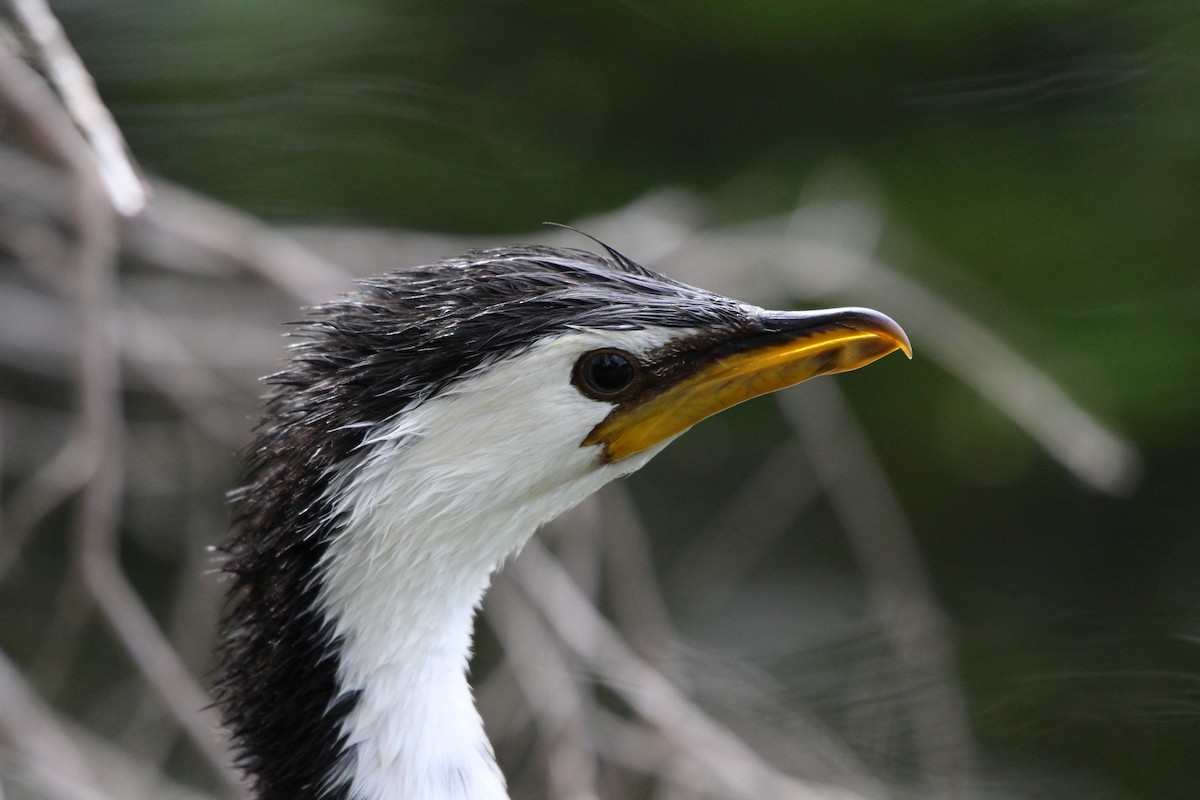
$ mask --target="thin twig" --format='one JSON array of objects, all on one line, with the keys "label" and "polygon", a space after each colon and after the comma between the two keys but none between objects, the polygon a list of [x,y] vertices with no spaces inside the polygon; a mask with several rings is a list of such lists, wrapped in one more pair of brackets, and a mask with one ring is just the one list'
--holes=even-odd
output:
[{"label": "thin twig", "polygon": [[799,391],[780,393],[778,400],[790,425],[802,442],[813,469],[842,522],[867,581],[876,616],[894,652],[896,663],[909,673],[902,694],[908,706],[916,747],[926,785],[924,796],[958,800],[971,796],[973,746],[945,619],[936,602],[912,534],[884,472],[833,381],[816,381]]},{"label": "thin twig", "polygon": [[[1141,457],[1135,448],[1071,399],[1064,388],[1010,345],[963,309],[873,255],[883,222],[880,211],[862,202],[841,204],[836,210],[816,201],[797,210],[788,221],[785,235],[773,238],[778,274],[788,289],[812,296],[819,294],[851,298],[855,303],[875,303],[908,325],[917,351],[934,359],[1025,430],[1048,453],[1086,485],[1100,491],[1119,495],[1129,493],[1141,477]],[[843,219],[840,226],[829,221]]]},{"label": "thin twig", "polygon": [[607,486],[599,495],[605,524],[601,540],[605,546],[605,556],[608,563],[614,618],[636,650],[683,691],[688,691],[688,678],[683,660],[678,657],[678,635],[670,620],[653,561],[649,537],[628,487],[624,482],[616,482]]},{"label": "thin twig", "polygon": [[655,798],[704,798],[718,796],[710,779],[703,770],[697,769],[693,757],[656,729],[644,722],[627,720],[599,706],[592,712],[591,723],[597,731],[597,740],[600,744],[602,755],[611,762],[659,780]]},{"label": "thin twig", "polygon": [[918,353],[931,357],[1024,429],[1045,451],[1089,487],[1112,494],[1128,493],[1141,476],[1141,457],[1135,448],[1075,402],[1057,382],[963,309],[872,255],[869,250],[877,237],[874,220],[879,214],[869,206],[847,213],[854,221],[867,220],[866,228],[829,236],[828,225],[797,226],[797,215],[810,214],[825,222],[819,203],[809,203],[790,215],[701,231],[663,254],[655,265],[672,275],[750,300],[786,297],[829,298],[880,307],[905,324]]},{"label": "thin twig", "polygon": [[10,747],[22,753],[28,760],[28,768],[37,771],[48,768],[52,763],[56,773],[74,782],[95,785],[96,779],[84,754],[77,749],[72,739],[61,730],[52,711],[44,706],[34,691],[23,679],[17,667],[0,651],[0,734]]},{"label": "thin twig", "polygon": [[10,0],[15,15],[33,46],[39,61],[54,84],[72,118],[89,143],[98,173],[113,209],[125,216],[134,216],[145,207],[147,196],[146,189],[139,177],[120,130],[98,93],[93,79],[65,35],[60,23],[44,0]]},{"label": "thin twig", "polygon": [[59,448],[55,454],[12,490],[0,523],[0,581],[6,576],[40,521],[66,501],[85,483],[90,473],[81,453],[79,439],[71,437]]},{"label": "thin twig", "polygon": [[491,627],[504,644],[513,668],[513,675],[538,719],[548,766],[548,796],[557,800],[598,800],[595,787],[597,768],[596,748],[589,727],[589,705],[562,653],[558,651],[551,636],[510,581],[501,576],[488,593],[485,609]]},{"label": "thin twig", "polygon": [[147,767],[64,719],[42,700],[22,676],[18,667],[0,652],[0,738],[13,764],[30,783],[39,787],[47,797],[82,798],[104,798],[108,800],[132,800],[135,796],[159,800],[212,800],[202,794],[173,784],[158,773],[153,781],[152,790],[138,796],[131,791],[132,787],[144,783]]},{"label": "thin twig", "polygon": [[299,244],[290,237],[247,214],[175,185],[160,181],[154,184],[155,200],[129,230],[130,243],[140,256],[155,264],[174,269],[191,270],[191,263],[216,261],[247,271],[305,303],[320,303],[352,288],[353,282],[348,272]]},{"label": "thin twig", "polygon": [[537,539],[531,541],[511,569],[522,589],[568,647],[608,686],[621,694],[636,711],[659,728],[695,761],[695,767],[705,771],[717,786],[737,798],[775,798],[860,800],[865,796],[851,790],[815,784],[782,773],[760,759],[750,748],[685,698],[669,680],[638,657],[583,596]]},{"label": "thin twig", "polygon": [[594,604],[599,603],[605,576],[603,553],[603,532],[601,492],[587,497],[577,506],[561,515],[548,525],[543,537],[581,590]]},{"label": "thin twig", "polygon": [[116,281],[117,221],[89,149],[38,76],[0,42],[0,94],[32,131],[36,131],[60,163],[67,167],[74,187],[71,215],[78,236],[70,275],[74,278],[73,302],[76,313],[76,350],[77,424],[72,435],[80,441],[78,449],[88,477],[79,497],[73,525],[76,561],[84,582],[128,653],[195,744],[232,788],[241,785],[217,736],[214,714],[200,712],[211,703],[180,661],[119,568],[117,541],[123,485],[123,419],[120,402],[120,364],[114,320]]},{"label": "thin twig", "polygon": [[[675,598],[696,618],[705,618],[726,604],[751,571],[769,552],[818,494],[818,486],[804,460],[802,449],[793,438],[775,448],[752,474],[741,482],[733,495],[689,541],[676,557],[668,572],[666,582]],[[729,547],[731,536],[736,538],[737,547]]]},{"label": "thin twig", "polygon": [[[276,325],[219,318],[230,304],[196,291],[189,293],[187,316],[151,308],[137,298],[135,279],[123,287],[122,305],[114,311],[115,325],[120,331],[121,358],[131,366],[159,373],[156,380],[187,382],[187,393],[202,397],[239,395],[251,396],[244,383],[281,355],[282,345]],[[0,280],[0,364],[31,374],[69,380],[74,341],[70,337],[71,309],[62,297],[31,290],[17,282]],[[245,294],[247,306],[268,304],[273,296],[259,286]],[[188,373],[202,368],[205,380],[197,380]],[[153,382],[140,388],[157,389]]]}]

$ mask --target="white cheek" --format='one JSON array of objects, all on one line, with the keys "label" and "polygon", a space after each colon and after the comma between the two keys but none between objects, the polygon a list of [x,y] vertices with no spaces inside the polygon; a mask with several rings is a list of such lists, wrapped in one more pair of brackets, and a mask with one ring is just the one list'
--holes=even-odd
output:
[{"label": "white cheek", "polygon": [[485,367],[443,393],[374,430],[358,466],[342,470],[333,488],[338,509],[372,528],[389,528],[393,520],[420,518],[437,521],[439,529],[474,529],[481,558],[504,557],[538,526],[576,504],[608,482],[641,467],[669,442],[614,464],[604,464],[599,446],[582,446],[584,438],[613,411],[613,405],[588,398],[570,382],[575,363],[584,352],[604,347],[617,347],[640,355],[690,332],[683,330],[644,329],[632,331],[582,331],[554,340]]},{"label": "white cheek", "polygon": [[537,525],[574,505],[612,479],[636,470],[660,450],[661,446],[616,464],[604,464],[600,447],[581,445],[586,436],[613,411],[614,405],[588,398],[570,382],[578,356],[594,348],[618,346],[637,353],[662,344],[662,332],[633,331],[575,334],[547,344],[509,361],[493,365],[431,403],[424,443],[438,442],[438,452],[421,454],[437,475],[456,475],[457,492],[486,492],[485,502],[498,512],[527,506]]}]

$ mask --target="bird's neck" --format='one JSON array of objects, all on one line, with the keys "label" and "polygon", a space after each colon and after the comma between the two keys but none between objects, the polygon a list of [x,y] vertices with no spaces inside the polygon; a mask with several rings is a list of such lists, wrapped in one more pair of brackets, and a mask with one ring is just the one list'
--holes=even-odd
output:
[{"label": "bird's neck", "polygon": [[495,569],[527,540],[539,525],[577,502],[608,478],[580,479],[568,467],[560,477],[562,484],[516,490],[480,477],[512,473],[487,463],[478,471],[462,465],[479,462],[444,448],[446,437],[407,436],[401,431],[382,437],[359,463],[346,467],[331,486],[331,501],[342,526],[325,555],[322,605],[341,645],[338,673],[339,692],[357,694],[355,706],[341,723],[345,743],[354,754],[347,763],[349,796],[358,800],[501,800],[507,796],[466,679],[474,613]]},{"label": "bird's neck", "polygon": [[353,749],[350,796],[358,800],[452,800],[504,800],[507,796],[466,679],[474,612],[501,556],[460,561],[437,558],[431,549],[412,547],[412,542],[435,533],[451,549],[458,532],[424,529],[417,521],[396,519],[393,523],[348,530],[330,550],[330,565],[325,585],[326,601],[342,644],[338,676],[341,692],[357,692],[357,703],[342,724],[346,745]]},{"label": "bird's neck", "polygon": [[[363,800],[451,800],[501,800],[508,798],[467,682],[474,613],[499,562],[533,532],[534,525],[522,521],[481,518],[447,526],[437,511],[388,501],[373,514],[352,514],[345,529],[329,549],[323,600],[342,644],[338,678],[340,692],[357,692],[356,706],[342,723],[346,743],[354,752],[350,797]],[[489,546],[499,539],[508,543],[504,548]]]}]

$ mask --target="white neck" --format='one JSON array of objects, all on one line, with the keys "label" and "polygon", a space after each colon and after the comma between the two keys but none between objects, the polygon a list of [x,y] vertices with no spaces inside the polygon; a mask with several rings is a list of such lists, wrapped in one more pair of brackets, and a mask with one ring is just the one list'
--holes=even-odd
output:
[{"label": "white neck", "polygon": [[398,519],[395,524],[349,531],[342,541],[360,544],[334,556],[328,576],[329,608],[336,608],[337,630],[343,641],[338,681],[343,691],[358,690],[358,702],[344,724],[348,744],[354,748],[351,798],[358,800],[450,800],[501,800],[508,796],[474,705],[466,676],[474,612],[500,559],[437,559],[437,549],[412,547],[419,539],[436,535],[449,552],[460,548],[471,531],[431,529]]},{"label": "white neck", "polygon": [[[579,502],[606,482],[643,465],[660,447],[615,465],[600,465],[595,450],[578,446],[583,437],[611,408],[583,397],[565,382],[577,345],[494,367],[373,431],[356,462],[342,467],[332,482],[331,499],[342,528],[325,553],[323,606],[342,643],[338,675],[341,690],[360,693],[342,728],[354,753],[346,774],[354,800],[504,800],[507,795],[466,679],[474,613],[495,569],[521,547],[539,525]],[[522,413],[497,414],[496,407]]]}]

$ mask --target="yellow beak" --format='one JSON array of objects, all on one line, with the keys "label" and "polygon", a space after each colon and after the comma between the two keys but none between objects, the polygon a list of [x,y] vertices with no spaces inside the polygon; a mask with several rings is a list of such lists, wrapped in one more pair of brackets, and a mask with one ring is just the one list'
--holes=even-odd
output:
[{"label": "yellow beak", "polygon": [[603,445],[604,460],[611,463],[635,455],[679,434],[705,418],[754,397],[791,386],[815,376],[855,370],[899,349],[912,358],[911,344],[901,327],[887,316],[868,309],[848,308],[814,312],[777,312],[763,316],[763,328],[685,355],[685,369],[657,392],[644,393],[629,404],[620,405],[583,440],[582,446]]}]

